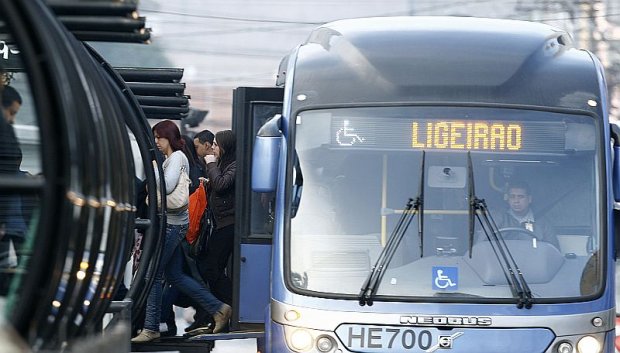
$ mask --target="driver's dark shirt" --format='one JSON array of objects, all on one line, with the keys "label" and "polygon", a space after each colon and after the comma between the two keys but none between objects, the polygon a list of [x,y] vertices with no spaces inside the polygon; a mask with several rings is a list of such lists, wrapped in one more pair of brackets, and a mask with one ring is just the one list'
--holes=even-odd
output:
[{"label": "driver's dark shirt", "polygon": [[[553,231],[553,229],[548,222],[544,218],[535,218],[535,221],[531,222],[533,228],[533,232],[539,239],[550,243],[559,249],[559,245],[558,240]],[[509,211],[505,211],[496,222],[499,229],[506,228],[520,228],[527,229],[525,222],[521,222],[514,217]],[[523,234],[520,235],[515,232],[503,232],[505,239],[522,239],[527,236]]]}]

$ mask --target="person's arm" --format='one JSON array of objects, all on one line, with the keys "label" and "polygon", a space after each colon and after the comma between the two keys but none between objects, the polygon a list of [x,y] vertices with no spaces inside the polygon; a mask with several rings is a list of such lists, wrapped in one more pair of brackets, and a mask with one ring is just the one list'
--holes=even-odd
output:
[{"label": "person's arm", "polygon": [[166,160],[164,164],[165,165],[164,172],[164,177],[166,192],[166,194],[170,194],[175,188],[178,182],[181,175],[181,170],[184,166],[182,155],[182,152],[178,153],[174,151]]},{"label": "person's arm", "polygon": [[226,171],[222,172],[216,162],[212,162],[207,164],[207,174],[209,178],[209,182],[211,189],[215,191],[220,193],[234,187],[235,176],[236,172],[236,161],[234,161],[224,170]]}]

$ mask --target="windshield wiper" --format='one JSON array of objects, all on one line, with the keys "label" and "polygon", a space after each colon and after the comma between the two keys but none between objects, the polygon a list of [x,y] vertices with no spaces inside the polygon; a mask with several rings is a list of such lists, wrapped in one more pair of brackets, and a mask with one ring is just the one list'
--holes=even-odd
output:
[{"label": "windshield wiper", "polygon": [[[422,151],[422,157],[420,177],[420,187],[418,196],[414,199],[409,199],[400,217],[385,246],[379,255],[375,264],[372,268],[361,289],[359,295],[359,302],[360,306],[368,305],[369,306],[373,305],[373,299],[387,267],[391,261],[401,241],[416,213],[422,212],[423,206],[424,172],[425,153],[426,152]],[[420,240],[420,246],[422,251],[423,232],[422,219],[422,213],[418,219],[418,229]]]},{"label": "windshield wiper", "polygon": [[407,203],[397,224],[390,236],[386,245],[382,250],[374,266],[373,266],[362,287],[359,296],[359,302],[360,306],[369,305],[370,307],[373,303],[372,298],[375,294],[377,290],[385,269],[391,260],[401,240],[418,209],[418,201],[410,198]]},{"label": "windshield wiper", "polygon": [[513,296],[518,299],[517,304],[518,309],[524,307],[528,309],[532,307],[532,296],[531,291],[520,269],[505,242],[501,233],[488,208],[484,199],[480,199],[476,196],[475,191],[472,162],[470,152],[468,152],[468,163],[469,205],[469,217],[470,221],[469,228],[469,256],[472,257],[473,242],[474,234],[474,217],[478,219],[486,236],[489,241],[496,256],[512,292]]},{"label": "windshield wiper", "polygon": [[488,239],[490,233],[493,240],[489,239],[489,241],[495,242],[509,272],[510,277],[515,284],[515,286],[510,286],[514,289],[516,289],[519,300],[516,307],[520,308],[524,307],[528,309],[532,307],[532,296],[531,291],[519,267],[505,242],[501,233],[491,215],[485,201],[475,198],[477,211],[476,215],[482,225],[481,215],[490,232],[487,231],[483,224],[483,228]]}]

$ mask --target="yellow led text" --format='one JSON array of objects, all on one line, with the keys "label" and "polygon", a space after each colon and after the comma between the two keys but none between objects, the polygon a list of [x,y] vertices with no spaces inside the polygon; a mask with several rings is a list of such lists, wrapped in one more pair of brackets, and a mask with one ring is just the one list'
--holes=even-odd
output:
[{"label": "yellow led text", "polygon": [[412,122],[412,148],[450,149],[485,150],[500,150],[517,151],[521,149],[522,145],[522,127],[518,124],[475,122],[448,121],[433,122],[422,123]]}]

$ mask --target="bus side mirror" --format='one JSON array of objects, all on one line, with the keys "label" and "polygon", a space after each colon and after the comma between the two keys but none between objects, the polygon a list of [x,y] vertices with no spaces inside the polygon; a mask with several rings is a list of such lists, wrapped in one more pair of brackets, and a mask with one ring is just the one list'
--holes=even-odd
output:
[{"label": "bus side mirror", "polygon": [[613,149],[613,168],[612,175],[613,191],[614,201],[618,203],[620,200],[620,146],[615,146],[614,144]]},{"label": "bus side mirror", "polygon": [[614,245],[615,255],[616,259],[620,253],[620,127],[614,124],[610,124],[610,134],[612,138],[612,177],[613,201],[614,239]]},{"label": "bus side mirror", "polygon": [[277,184],[277,175],[280,159],[280,153],[283,136],[281,130],[281,115],[277,114],[265,123],[259,130],[256,137],[253,149],[252,170],[252,190],[255,192],[266,193],[275,191]]},{"label": "bus side mirror", "polygon": [[612,178],[613,198],[616,203],[620,202],[620,127],[610,122],[610,135],[612,139]]}]

